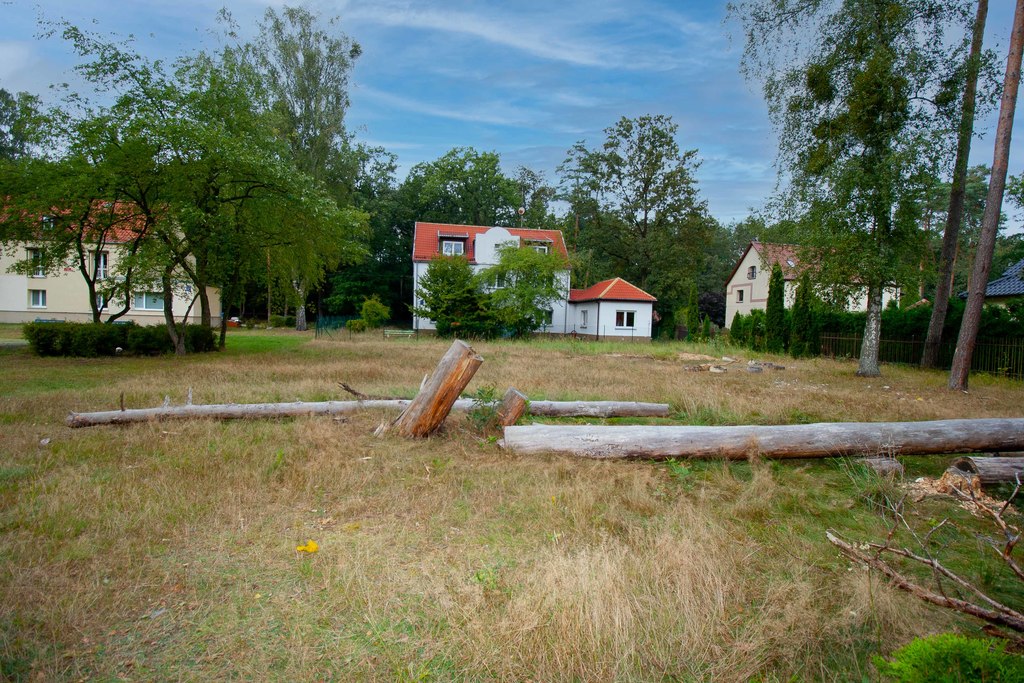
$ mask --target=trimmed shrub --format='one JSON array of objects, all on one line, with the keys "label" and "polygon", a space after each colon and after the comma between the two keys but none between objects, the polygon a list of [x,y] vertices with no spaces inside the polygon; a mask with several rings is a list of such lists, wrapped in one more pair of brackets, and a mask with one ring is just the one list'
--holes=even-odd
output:
[{"label": "trimmed shrub", "polygon": [[132,324],[86,323],[28,323],[23,328],[23,335],[29,342],[30,348],[39,356],[65,356],[92,357],[115,354],[118,347],[127,348],[130,331],[138,326]]},{"label": "trimmed shrub", "polygon": [[157,355],[174,352],[174,348],[166,327],[162,324],[152,326],[137,326],[129,332],[127,342],[127,349],[129,353],[136,355]]},{"label": "trimmed shrub", "polygon": [[880,674],[888,680],[904,683],[980,681],[1024,683],[1024,658],[1005,652],[1006,642],[990,639],[977,639],[951,634],[941,634],[915,640],[894,652],[891,662],[876,656],[874,662]]},{"label": "trimmed shrub", "polygon": [[[216,350],[216,337],[213,328],[203,325],[188,325],[185,327],[186,347],[186,351],[190,353],[204,353]],[[165,336],[170,336],[166,334],[166,329],[164,329]]]},{"label": "trimmed shrub", "polygon": [[368,329],[375,329],[380,327],[390,319],[391,315],[390,308],[381,302],[377,294],[364,300],[361,309],[361,318],[365,322]]}]

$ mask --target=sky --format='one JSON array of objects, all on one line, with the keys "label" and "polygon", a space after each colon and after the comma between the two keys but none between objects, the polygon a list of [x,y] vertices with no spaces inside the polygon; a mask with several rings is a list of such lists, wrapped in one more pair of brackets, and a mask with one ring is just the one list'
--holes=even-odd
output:
[{"label": "sky", "polygon": [[[582,140],[594,148],[604,141],[604,130],[626,115],[669,114],[678,125],[677,141],[682,149],[696,149],[701,163],[695,174],[711,214],[725,224],[741,220],[763,205],[776,187],[776,137],[757,83],[746,81],[738,70],[743,44],[739,26],[727,19],[726,2],[682,0],[530,0],[325,0],[305,3],[325,16],[340,17],[339,28],[363,47],[353,71],[347,124],[358,140],[383,147],[398,156],[400,181],[415,163],[434,160],[455,146],[498,152],[509,175],[521,164],[544,173],[551,183],[570,146]],[[0,87],[48,97],[50,83],[75,82],[73,53],[58,38],[40,39],[37,18],[62,19],[93,30],[136,38],[136,49],[149,57],[168,60],[202,47],[216,47],[216,13],[224,5],[231,11],[243,37],[251,36],[264,9],[285,4],[274,0],[240,0],[207,3],[196,0],[50,0],[44,3],[0,0]],[[1013,8],[1009,0],[996,0],[990,4],[986,45],[998,51],[1003,72]],[[991,164],[997,113],[994,109],[977,122],[971,164]],[[1009,173],[1018,175],[1024,167],[1024,116],[1018,112]],[[1020,230],[1022,213],[1010,207],[1010,230]]]}]

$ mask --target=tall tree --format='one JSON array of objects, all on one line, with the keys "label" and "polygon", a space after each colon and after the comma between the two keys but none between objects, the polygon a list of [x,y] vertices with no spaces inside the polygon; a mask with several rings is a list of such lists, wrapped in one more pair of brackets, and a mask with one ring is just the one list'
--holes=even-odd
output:
[{"label": "tall tree", "polygon": [[962,321],[948,384],[950,389],[963,391],[967,389],[971,360],[975,346],[994,248],[1008,169],[1009,151],[1021,71],[1022,57],[1024,50],[1024,0],[1018,0],[1016,5],[1002,93],[988,193],[980,238],[974,264],[967,302]]},{"label": "tall tree", "polygon": [[950,294],[951,280],[957,250],[960,227],[964,210],[968,162],[973,131],[978,76],[981,68],[982,46],[988,8],[988,0],[978,0],[972,35],[970,50],[966,66],[966,76],[961,105],[956,154],[941,252],[936,290],[933,299],[933,307],[920,365],[931,369],[937,365],[942,332],[944,326]]},{"label": "tall tree", "polygon": [[39,99],[28,93],[20,92],[15,95],[0,87],[0,161],[18,159],[29,155],[39,122]]},{"label": "tall tree", "polygon": [[[323,182],[327,176],[331,158],[345,143],[344,117],[349,104],[348,87],[352,67],[361,52],[360,45],[335,29],[338,22],[336,18],[325,20],[308,8],[284,6],[279,12],[268,7],[259,26],[260,40],[245,48],[266,80],[270,109],[278,115],[279,124],[297,167],[317,182]],[[307,329],[305,302],[310,289],[318,285],[328,267],[336,266],[325,253],[325,261],[313,263],[306,255],[298,259],[289,258],[286,262],[308,266],[294,269],[291,277],[296,299],[296,330]],[[303,231],[303,225],[297,222],[290,227],[294,230]]]},{"label": "tall tree", "polygon": [[414,165],[399,191],[399,198],[412,221],[421,220],[449,223],[491,226],[497,225],[518,226],[517,210],[521,201],[520,192],[515,180],[508,177],[501,171],[499,154],[491,152],[480,152],[472,148],[454,148],[436,160]]},{"label": "tall tree", "polygon": [[774,264],[771,271],[766,309],[765,338],[766,350],[773,353],[780,353],[784,351],[786,333],[785,326],[785,282],[782,270],[778,264]]},{"label": "tall tree", "polygon": [[800,220],[802,240],[809,248],[803,260],[817,262],[817,280],[851,292],[866,291],[868,305],[862,350],[857,373],[866,377],[880,374],[878,362],[883,288],[911,279],[918,269],[924,236],[919,228],[920,198],[936,166],[942,130],[926,100],[939,86],[939,75],[948,56],[945,37],[951,22],[951,8],[938,0],[839,0],[809,3],[798,0],[766,0],[739,5],[746,31],[745,72],[749,78],[763,79],[770,114],[780,131],[779,164],[791,180],[783,210]]},{"label": "tall tree", "polygon": [[705,243],[712,225],[705,203],[699,196],[694,172],[698,164],[696,150],[681,150],[676,139],[678,127],[668,115],[648,115],[634,119],[624,118],[605,130],[605,140],[599,148],[589,148],[583,140],[572,147],[560,169],[563,189],[580,221],[578,248],[591,251],[595,259],[594,278],[622,276],[657,297],[661,309],[670,312],[683,305],[686,295],[686,283],[695,281],[702,265],[703,251],[693,246]]}]

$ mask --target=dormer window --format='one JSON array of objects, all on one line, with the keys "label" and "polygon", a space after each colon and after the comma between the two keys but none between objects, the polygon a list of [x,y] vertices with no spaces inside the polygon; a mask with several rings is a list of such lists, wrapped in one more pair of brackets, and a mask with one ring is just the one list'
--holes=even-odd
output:
[{"label": "dormer window", "polygon": [[749,266],[747,273],[747,279],[752,280],[756,279],[757,273],[757,266]]},{"label": "dormer window", "polygon": [[529,246],[538,253],[547,254],[548,252],[548,245],[544,244],[533,244]]},{"label": "dormer window", "polygon": [[458,240],[443,240],[441,244],[441,251],[444,256],[459,256],[464,255],[465,247],[464,241]]}]

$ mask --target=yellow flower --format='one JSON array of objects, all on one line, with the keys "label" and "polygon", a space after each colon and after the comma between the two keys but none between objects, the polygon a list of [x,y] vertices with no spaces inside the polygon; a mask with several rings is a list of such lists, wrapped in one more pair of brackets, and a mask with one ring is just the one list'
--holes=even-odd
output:
[{"label": "yellow flower", "polygon": [[309,539],[305,545],[301,545],[296,547],[296,551],[301,552],[315,553],[318,551],[319,547],[317,542],[311,539]]}]

